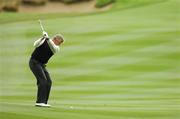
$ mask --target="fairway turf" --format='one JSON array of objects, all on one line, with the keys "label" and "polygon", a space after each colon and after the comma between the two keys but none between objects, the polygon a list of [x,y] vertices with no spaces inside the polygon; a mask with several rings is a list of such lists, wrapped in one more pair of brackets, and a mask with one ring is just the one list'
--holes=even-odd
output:
[{"label": "fairway turf", "polygon": [[72,17],[59,17],[43,20],[43,24],[50,36],[62,31],[65,37],[65,42],[61,48],[61,51],[51,59],[47,67],[51,75],[53,81],[53,85],[49,102],[53,108],[42,108],[34,107],[36,95],[36,81],[28,66],[28,61],[33,50],[32,46],[34,41],[41,36],[41,31],[38,22],[33,20],[3,23],[0,21],[0,51],[0,119],[180,119],[180,107],[180,77],[179,73],[180,69],[180,45],[179,16],[177,5],[179,4],[178,0],[168,0],[161,2],[136,7],[132,7],[122,10],[113,10],[106,13],[80,15]]}]

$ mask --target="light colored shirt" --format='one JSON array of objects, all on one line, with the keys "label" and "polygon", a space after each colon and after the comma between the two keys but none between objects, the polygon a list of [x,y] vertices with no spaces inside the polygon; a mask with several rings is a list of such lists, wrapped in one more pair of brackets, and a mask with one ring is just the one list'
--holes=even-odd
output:
[{"label": "light colored shirt", "polygon": [[[55,44],[54,43],[52,40],[53,39],[49,39],[48,41],[47,39],[47,42],[51,50],[54,54],[60,50],[59,46],[58,46]],[[45,39],[46,38],[41,38],[35,41],[33,46],[37,48],[38,47],[42,45],[44,43]]]}]

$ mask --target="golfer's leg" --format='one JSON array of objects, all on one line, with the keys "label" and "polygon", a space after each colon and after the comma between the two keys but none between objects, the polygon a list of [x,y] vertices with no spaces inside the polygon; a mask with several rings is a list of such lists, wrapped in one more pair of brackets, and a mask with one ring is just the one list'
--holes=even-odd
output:
[{"label": "golfer's leg", "polygon": [[43,69],[41,65],[37,63],[30,63],[30,67],[37,80],[38,91],[37,94],[37,99],[36,103],[45,103],[46,101],[47,90],[46,89],[47,85],[47,81],[46,76]]},{"label": "golfer's leg", "polygon": [[46,104],[48,101],[49,97],[52,83],[50,76],[46,68],[45,69],[44,71],[47,79],[47,91]]}]

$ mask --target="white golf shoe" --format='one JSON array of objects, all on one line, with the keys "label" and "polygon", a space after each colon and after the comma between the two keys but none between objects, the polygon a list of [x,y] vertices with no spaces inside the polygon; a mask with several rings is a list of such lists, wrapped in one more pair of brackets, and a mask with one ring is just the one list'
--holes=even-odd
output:
[{"label": "white golf shoe", "polygon": [[51,107],[51,105],[43,103],[36,103],[35,106],[40,107]]}]

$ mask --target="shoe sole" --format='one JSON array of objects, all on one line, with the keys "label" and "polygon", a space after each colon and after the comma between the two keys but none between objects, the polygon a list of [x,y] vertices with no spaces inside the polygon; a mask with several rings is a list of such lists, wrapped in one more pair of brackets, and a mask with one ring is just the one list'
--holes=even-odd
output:
[{"label": "shoe sole", "polygon": [[50,108],[50,106],[47,106],[35,105],[35,107],[39,107]]}]

